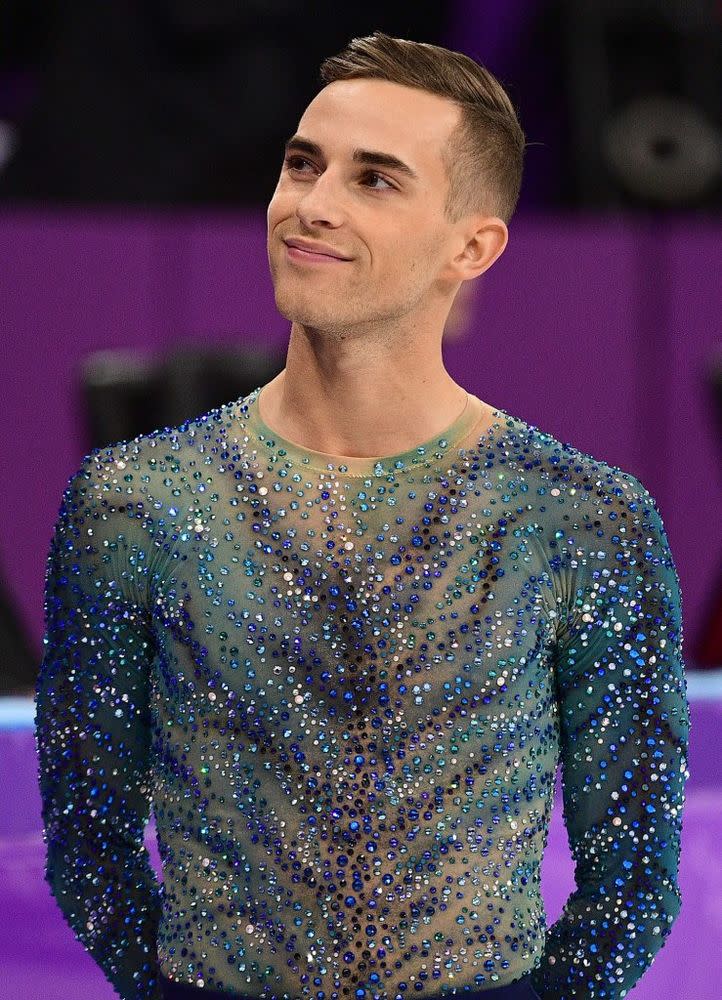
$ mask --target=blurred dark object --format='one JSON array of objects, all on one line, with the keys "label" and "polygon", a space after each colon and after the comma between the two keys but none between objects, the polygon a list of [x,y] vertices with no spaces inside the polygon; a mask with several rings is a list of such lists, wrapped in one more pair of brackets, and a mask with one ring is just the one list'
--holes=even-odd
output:
[{"label": "blurred dark object", "polygon": [[86,450],[136,436],[160,424],[160,412],[163,407],[159,394],[160,372],[157,365],[131,350],[99,350],[86,358],[81,372],[81,389],[86,420],[90,436]]},{"label": "blurred dark object", "polygon": [[323,58],[344,48],[352,37],[382,30],[395,35],[442,44],[449,8],[445,4],[411,5],[395,0],[358,6],[315,0],[311,8],[294,0],[205,0],[133,0],[120,4],[83,0],[50,3],[48,10],[25,0],[5,0],[9,5],[0,22],[6,33],[0,49],[0,68],[23,65],[16,46],[31,59],[35,16],[44,41],[36,98],[17,124],[17,147],[0,174],[0,198],[7,200],[140,204],[216,203],[253,206],[268,203],[279,177],[285,141],[319,87],[318,70]]},{"label": "blurred dark object", "polygon": [[693,653],[695,669],[722,669],[722,571],[720,571],[716,585],[708,602],[707,608]]},{"label": "blurred dark object", "polygon": [[6,589],[2,577],[0,577],[0,643],[2,650],[2,665],[0,669],[0,696],[24,695],[32,691],[37,667],[37,660],[24,627]]},{"label": "blurred dark object", "polygon": [[718,209],[722,204],[722,5],[716,0],[564,0],[561,11],[569,78],[566,90],[569,103],[570,149],[578,206],[662,209]]},{"label": "blurred dark object", "polygon": [[[716,585],[712,590],[708,599],[706,610],[693,652],[696,666],[709,669],[722,669],[722,553],[720,553],[721,563]],[[715,438],[722,443],[722,351],[711,362],[709,374],[709,383],[712,394],[712,401],[716,417]]]},{"label": "blurred dark object", "polygon": [[166,427],[172,427],[238,398],[269,381],[283,369],[285,357],[240,347],[215,346],[204,348],[182,345],[155,361],[125,350],[95,352],[87,358],[80,376],[80,386],[89,436],[87,448],[103,447]]},{"label": "blurred dark object", "polygon": [[239,347],[198,347],[183,345],[173,350],[162,362],[160,373],[160,396],[163,408],[162,419],[175,425],[188,418],[200,415],[221,404],[234,400],[271,380],[284,368],[286,353],[277,355]]},{"label": "blurred dark object", "polygon": [[57,4],[51,0],[0,0],[0,176],[11,158],[16,154],[19,144],[19,127],[37,97],[38,80],[41,69],[46,63]]},{"label": "blurred dark object", "polygon": [[39,73],[48,61],[58,10],[57,0],[4,0],[0,5],[0,118],[10,123],[17,123],[23,118],[32,102],[37,96],[37,81]]}]

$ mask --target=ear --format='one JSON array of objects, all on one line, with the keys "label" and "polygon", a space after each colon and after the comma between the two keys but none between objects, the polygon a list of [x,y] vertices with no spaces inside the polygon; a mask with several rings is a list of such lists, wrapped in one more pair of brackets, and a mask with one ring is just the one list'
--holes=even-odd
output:
[{"label": "ear", "polygon": [[461,254],[456,258],[454,263],[458,271],[458,280],[468,280],[476,277],[491,267],[504,251],[508,242],[508,228],[500,217],[477,216],[475,220],[475,226],[469,234],[467,230],[467,241]]}]

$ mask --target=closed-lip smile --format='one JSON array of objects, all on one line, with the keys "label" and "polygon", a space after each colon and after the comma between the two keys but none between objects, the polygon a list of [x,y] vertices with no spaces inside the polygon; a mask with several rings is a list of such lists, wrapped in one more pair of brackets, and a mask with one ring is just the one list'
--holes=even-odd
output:
[{"label": "closed-lip smile", "polygon": [[287,246],[297,248],[307,252],[320,254],[342,260],[349,260],[352,258],[347,258],[331,247],[322,243],[309,241],[301,238],[292,237],[284,240]]}]

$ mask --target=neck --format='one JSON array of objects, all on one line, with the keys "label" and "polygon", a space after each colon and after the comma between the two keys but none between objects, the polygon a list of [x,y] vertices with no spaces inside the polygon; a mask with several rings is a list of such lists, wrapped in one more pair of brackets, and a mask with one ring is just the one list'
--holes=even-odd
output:
[{"label": "neck", "polygon": [[350,378],[330,382],[322,378],[294,377],[287,367],[263,388],[259,403],[261,418],[281,435],[304,446],[332,454],[364,457],[403,452],[441,432],[461,415],[468,400],[468,393],[445,373],[438,383],[422,382],[415,384],[406,378],[396,381],[388,376],[380,385],[372,376],[364,377],[355,371]]}]

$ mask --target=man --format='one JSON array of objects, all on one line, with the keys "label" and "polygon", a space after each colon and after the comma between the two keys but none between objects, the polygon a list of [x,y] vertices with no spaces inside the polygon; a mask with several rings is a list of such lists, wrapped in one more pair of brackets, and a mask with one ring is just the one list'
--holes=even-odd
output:
[{"label": "man", "polygon": [[[678,578],[658,508],[641,482],[478,398],[451,380],[440,357],[443,327],[459,287],[486,271],[503,252],[519,186],[524,137],[499,82],[465,55],[375,32],[322,65],[323,87],[299,120],[268,210],[268,252],[278,310],[292,322],[286,366],[269,384],[194,420],[92,452],[68,484],[51,545],[46,590],[47,644],[37,687],[37,730],[50,886],[73,930],[123,997],[404,998],[460,994],[500,1000],[623,997],[651,964],[681,908],[678,869],[689,729]],[[559,920],[547,929],[539,880],[559,762],[577,883]],[[142,838],[151,807],[155,812],[164,883],[156,882]]]}]

